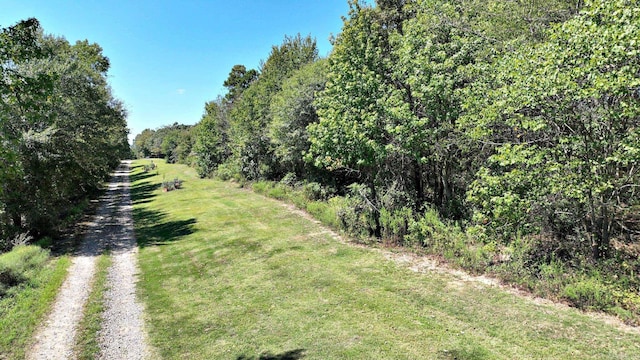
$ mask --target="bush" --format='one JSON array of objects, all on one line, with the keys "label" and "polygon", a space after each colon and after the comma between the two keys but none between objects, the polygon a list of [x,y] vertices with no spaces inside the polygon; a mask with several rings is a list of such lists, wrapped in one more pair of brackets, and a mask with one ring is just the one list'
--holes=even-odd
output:
[{"label": "bush", "polygon": [[360,239],[371,237],[375,235],[377,213],[379,211],[371,201],[371,189],[365,185],[354,183],[349,186],[349,192],[342,203],[337,212],[337,216],[340,222],[340,228],[348,234]]},{"label": "bush", "polygon": [[229,161],[219,165],[214,172],[214,176],[218,178],[223,181],[233,180],[237,181],[241,181],[242,177],[240,173],[240,169],[238,165],[231,161]]},{"label": "bush", "polygon": [[285,185],[280,184],[276,183],[275,185],[271,187],[267,194],[269,197],[274,198],[280,200],[286,200],[288,199],[288,195],[287,186]]},{"label": "bush", "polygon": [[331,227],[335,229],[341,229],[338,213],[342,207],[344,202],[344,198],[335,197],[325,201],[309,201],[305,209],[315,218],[325,225]]},{"label": "bush", "polygon": [[404,207],[398,210],[392,210],[390,211],[385,208],[380,209],[380,220],[383,240],[388,243],[399,245],[410,245],[407,236],[409,233],[409,225],[415,221],[414,214],[411,208]]},{"label": "bush", "polygon": [[297,177],[295,173],[290,172],[286,174],[280,181],[281,184],[286,185],[291,187],[295,187],[297,184]]},{"label": "bush", "polygon": [[0,255],[0,296],[4,296],[13,287],[29,282],[36,273],[45,266],[49,256],[49,252],[37,246],[32,246],[18,245],[10,252]]},{"label": "bush", "polygon": [[576,306],[580,308],[587,309],[606,310],[614,305],[613,289],[602,283],[599,279],[592,277],[586,277],[580,281],[568,284],[563,288],[562,295]]},{"label": "bush", "polygon": [[436,249],[443,249],[448,247],[448,238],[449,236],[447,226],[443,223],[438,214],[437,210],[433,209],[426,209],[420,218],[413,220],[409,223],[408,235],[406,237],[408,242],[411,243],[419,244],[424,247]]},{"label": "bush", "polygon": [[272,185],[270,182],[264,181],[258,181],[251,184],[251,189],[258,194],[267,195],[268,190],[272,189]]},{"label": "bush", "polygon": [[174,180],[168,181],[163,181],[161,186],[164,192],[165,191],[166,192],[176,190],[181,188],[182,186],[183,180],[182,180],[178,178],[174,178]]},{"label": "bush", "polygon": [[307,182],[302,187],[302,191],[305,197],[310,200],[327,200],[335,195],[335,189],[328,187],[316,182]]}]

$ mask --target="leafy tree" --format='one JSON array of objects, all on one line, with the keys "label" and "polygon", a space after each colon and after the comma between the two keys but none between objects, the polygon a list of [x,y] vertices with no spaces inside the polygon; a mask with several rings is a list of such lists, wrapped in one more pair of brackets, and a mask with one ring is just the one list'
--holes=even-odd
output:
[{"label": "leafy tree", "polygon": [[[331,170],[357,173],[369,188],[370,201],[375,204],[378,198],[377,192],[384,174],[384,165],[390,158],[388,145],[390,141],[387,112],[384,102],[392,88],[384,79],[389,70],[384,54],[386,39],[386,32],[380,20],[380,13],[371,7],[363,7],[357,2],[352,2],[349,17],[345,22],[342,31],[335,40],[333,51],[328,60],[327,84],[316,100],[317,113],[320,119],[318,123],[310,124],[308,128],[311,145],[307,158],[314,161],[317,166]],[[380,235],[380,229],[377,213],[374,212],[375,234]]]},{"label": "leafy tree", "polygon": [[197,171],[200,177],[205,177],[211,175],[221,163],[227,160],[230,155],[228,128],[229,126],[227,116],[228,104],[224,98],[220,98],[205,104],[205,113],[195,129],[195,142],[193,149],[195,156],[195,163]]},{"label": "leafy tree", "polygon": [[561,237],[582,233],[590,239],[593,257],[597,259],[607,255],[612,236],[629,231],[629,225],[625,223],[625,214],[638,203],[636,192],[639,179],[635,164],[639,161],[638,122],[640,111],[640,83],[638,76],[640,69],[637,41],[640,37],[640,12],[633,1],[588,1],[585,10],[577,17],[555,27],[546,41],[533,47],[525,47],[504,57],[482,82],[478,82],[468,104],[469,110],[465,123],[471,136],[497,145],[496,153],[490,159],[490,163],[480,171],[469,195],[470,200],[476,205],[478,220],[489,223],[496,229],[528,233],[542,230]]},{"label": "leafy tree", "polygon": [[191,150],[195,140],[192,137],[192,130],[193,126],[174,123],[175,124],[164,126],[156,130],[148,129],[144,130],[134,138],[133,145],[135,151],[138,157],[148,157],[165,158],[168,163],[183,163],[188,164],[190,160]]},{"label": "leafy tree", "polygon": [[257,80],[259,73],[254,69],[252,69],[247,71],[245,65],[234,65],[227,79],[222,85],[227,88],[228,92],[225,98],[232,103],[241,95],[241,93],[245,90],[255,81]]},{"label": "leafy tree", "polygon": [[145,129],[139,134],[134,138],[133,144],[133,148],[135,153],[138,158],[144,158],[151,157],[152,155],[151,145],[153,137],[154,137],[155,131],[151,129]]},{"label": "leafy tree", "polygon": [[306,166],[302,156],[309,150],[309,143],[307,131],[307,125],[318,122],[318,116],[313,103],[317,93],[324,88],[326,80],[326,60],[320,60],[313,63],[308,64],[295,72],[283,82],[282,90],[276,94],[272,100],[270,109],[272,120],[269,126],[269,135],[279,161],[286,169],[300,177],[307,175],[305,170]]},{"label": "leafy tree", "polygon": [[53,234],[70,206],[97,187],[110,171],[128,151],[126,121],[126,113],[120,102],[112,96],[106,80],[109,62],[98,45],[82,41],[71,46],[65,39],[43,35],[37,20],[31,19],[2,30],[0,39],[1,72],[0,139],[4,156],[0,171],[3,186],[0,195],[0,235],[6,239],[18,233],[28,232],[34,235]]},{"label": "leafy tree", "polygon": [[262,65],[258,79],[250,84],[243,92],[230,111],[230,129],[233,155],[230,160],[237,162],[243,176],[248,179],[276,178],[283,172],[274,155],[268,132],[269,125],[272,121],[271,114],[271,103],[273,96],[281,90],[283,82],[296,70],[307,64],[317,60],[318,54],[315,40],[308,36],[304,38],[299,35],[292,37],[286,37],[283,43],[279,46],[273,46],[270,55]]}]

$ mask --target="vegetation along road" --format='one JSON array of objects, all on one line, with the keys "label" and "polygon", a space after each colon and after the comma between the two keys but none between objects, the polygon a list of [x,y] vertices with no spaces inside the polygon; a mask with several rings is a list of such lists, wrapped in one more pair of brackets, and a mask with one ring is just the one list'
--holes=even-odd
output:
[{"label": "vegetation along road", "polygon": [[[111,63],[99,44],[47,34],[35,18],[24,19],[0,30],[0,360],[29,358],[180,359],[639,359],[640,349],[640,120],[640,8],[638,0],[545,0],[528,2],[492,0],[353,1],[327,56],[323,57],[313,36],[286,36],[254,70],[236,62],[216,99],[206,102],[201,120],[193,125],[175,124],[143,131],[128,143],[127,108],[112,92],[108,73]],[[81,247],[67,246],[66,236],[89,208],[98,212]],[[111,171],[120,165],[98,208],[88,207],[101,193]]]},{"label": "vegetation along road", "polygon": [[[437,271],[415,272],[377,250],[345,243],[333,237],[326,229],[290,210],[279,202],[240,188],[238,184],[198,178],[192,168],[153,160],[160,167],[145,173],[143,168],[150,160],[139,160],[133,163],[132,194],[136,234],[140,248],[139,263],[141,270],[139,291],[146,308],[150,340],[162,358],[217,359],[342,359],[523,359],[530,358],[633,359],[640,351],[640,334],[632,328],[583,313],[575,309],[532,300],[494,286]],[[185,180],[180,189],[163,193],[162,183],[175,178]]]}]

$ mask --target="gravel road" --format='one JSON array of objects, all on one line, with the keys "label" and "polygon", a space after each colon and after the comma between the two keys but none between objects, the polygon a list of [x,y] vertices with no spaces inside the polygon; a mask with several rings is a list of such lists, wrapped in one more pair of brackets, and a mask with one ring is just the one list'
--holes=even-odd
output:
[{"label": "gravel road", "polygon": [[75,342],[76,329],[89,293],[94,275],[97,257],[107,248],[111,250],[112,264],[108,271],[102,329],[99,334],[100,350],[99,359],[143,359],[151,357],[144,330],[143,309],[135,295],[137,248],[133,230],[132,207],[129,191],[129,170],[130,162],[124,161],[114,173],[106,193],[100,200],[100,206],[81,247],[75,255],[67,277],[54,304],[52,311],[36,336],[34,345],[28,354],[27,359],[75,359],[73,349]]}]

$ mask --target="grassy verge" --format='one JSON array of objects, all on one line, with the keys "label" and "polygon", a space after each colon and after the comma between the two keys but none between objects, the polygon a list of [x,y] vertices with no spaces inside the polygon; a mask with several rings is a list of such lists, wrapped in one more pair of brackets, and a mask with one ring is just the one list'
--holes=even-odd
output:
[{"label": "grassy verge", "polygon": [[[516,359],[531,358],[632,359],[640,352],[640,336],[634,332],[627,332],[569,308],[540,304],[515,296],[500,289],[463,281],[452,276],[432,273],[421,275],[388,260],[378,251],[343,244],[332,238],[321,227],[290,212],[278,202],[226,183],[197,179],[193,170],[183,166],[159,163],[158,173],[142,173],[141,160],[133,173],[132,195],[137,236],[140,246],[140,295],[146,306],[151,341],[163,358],[218,359],[296,358],[315,359]],[[162,180],[177,178],[184,180],[182,189],[164,193],[160,188]]]},{"label": "grassy verge", "polygon": [[75,352],[78,359],[95,359],[100,350],[98,339],[98,334],[101,328],[102,320],[102,315],[104,308],[104,294],[106,290],[106,286],[108,269],[111,264],[111,257],[107,254],[103,254],[97,259],[95,276],[91,291],[86,303],[82,320],[78,326]]},{"label": "grassy verge", "polygon": [[11,281],[12,287],[6,286],[0,298],[0,359],[18,359],[23,358],[34,333],[42,318],[49,309],[56,297],[58,290],[65,278],[67,269],[71,262],[67,256],[57,257],[49,257],[48,253],[35,246],[17,247],[11,252],[0,255],[0,268],[13,268],[12,273],[19,281]]},{"label": "grassy verge", "polygon": [[[420,214],[406,208],[389,211],[383,208],[380,212],[382,240],[369,237],[370,227],[373,223],[370,212],[353,210],[366,208],[366,204],[351,195],[330,197],[323,193],[324,189],[317,182],[292,185],[284,182],[261,181],[250,184],[254,191],[269,197],[289,202],[313,215],[315,219],[362,242],[395,247],[401,246],[404,251],[411,251],[445,260],[447,264],[475,274],[486,274],[523,289],[537,296],[565,303],[584,310],[605,312],[618,317],[626,323],[640,326],[640,278],[638,274],[640,259],[632,253],[617,250],[612,258],[596,262],[579,255],[584,242],[578,239],[562,241],[536,236],[520,238],[507,245],[490,238],[481,226],[473,226],[462,229],[459,224],[442,220],[437,211],[429,209]],[[556,257],[556,253],[564,254],[562,258]]]}]

